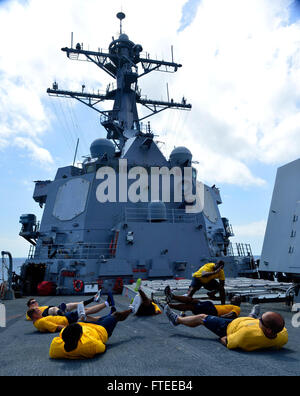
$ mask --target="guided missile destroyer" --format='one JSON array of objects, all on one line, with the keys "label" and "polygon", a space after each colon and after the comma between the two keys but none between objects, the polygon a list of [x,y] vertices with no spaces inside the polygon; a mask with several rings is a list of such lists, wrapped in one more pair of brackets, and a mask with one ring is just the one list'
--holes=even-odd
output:
[{"label": "guided missile destroyer", "polygon": [[[74,165],[59,168],[53,181],[36,181],[33,198],[44,209],[42,219],[38,223],[35,214],[23,214],[20,219],[22,227],[20,235],[30,243],[29,255],[21,270],[22,289],[24,294],[35,294],[40,283],[45,281],[58,294],[82,293],[92,286],[107,288],[120,292],[124,283],[129,284],[140,278],[147,279],[190,278],[192,273],[206,262],[216,260],[221,257],[226,263],[225,272],[231,276],[256,274],[250,245],[238,244],[235,250],[229,241],[233,233],[228,219],[220,215],[219,206],[222,202],[219,189],[214,186],[210,187],[197,181],[197,172],[193,165],[192,154],[187,147],[175,147],[168,159],[160,151],[149,122],[145,124],[144,120],[167,109],[173,109],[189,111],[192,107],[185,98],[177,102],[172,99],[167,101],[151,100],[142,96],[138,83],[140,78],[154,71],[176,72],[183,66],[175,62],[151,59],[149,54],[144,55],[142,45],[133,43],[123,31],[122,25],[125,13],[117,13],[120,24],[120,36],[111,42],[107,52],[86,50],[81,43],[62,49],[70,60],[90,61],[116,81],[109,85],[104,93],[87,93],[84,88],[78,92],[60,90],[57,81],[47,91],[49,95],[76,99],[100,114],[101,123],[107,133],[106,139],[100,138],[91,143],[89,154],[79,167]],[[196,201],[186,199],[187,183],[194,198],[199,184],[201,200],[199,210],[193,210]],[[102,110],[104,101],[113,101],[112,110]],[[139,117],[137,105],[145,106],[147,114]],[[162,186],[169,175],[169,197]],[[177,176],[181,183],[178,200]],[[191,176],[189,183],[184,171]]]}]

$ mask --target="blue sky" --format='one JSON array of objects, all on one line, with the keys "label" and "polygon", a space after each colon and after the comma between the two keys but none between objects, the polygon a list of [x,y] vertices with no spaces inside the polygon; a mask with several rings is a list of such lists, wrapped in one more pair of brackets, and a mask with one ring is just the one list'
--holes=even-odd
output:
[{"label": "blue sky", "polygon": [[[222,216],[229,218],[236,233],[235,241],[251,243],[255,254],[260,254],[277,167],[300,157],[299,83],[300,71],[299,49],[300,17],[299,1],[279,0],[244,0],[242,7],[239,0],[181,0],[152,1],[151,5],[143,0],[116,0],[104,5],[95,0],[88,0],[88,6],[82,9],[82,0],[44,0],[42,6],[40,0],[1,0],[0,5],[0,31],[5,38],[0,56],[0,144],[2,224],[0,235],[0,248],[10,250],[15,257],[27,256],[28,244],[19,237],[19,216],[24,213],[35,213],[40,220],[42,212],[32,198],[34,180],[54,179],[57,167],[72,163],[77,136],[80,138],[79,156],[87,154],[91,142],[96,138],[106,136],[96,113],[77,103],[48,97],[45,92],[56,78],[61,88],[78,89],[84,82],[89,89],[104,89],[109,79],[94,66],[70,62],[59,49],[70,44],[70,32],[74,31],[75,40],[84,41],[91,49],[106,48],[118,28],[115,16],[121,4],[127,16],[123,28],[135,42],[140,42],[151,55],[168,58],[170,44],[174,45],[176,59],[184,65],[176,75],[162,75],[155,73],[141,81],[143,92],[154,98],[164,97],[166,81],[175,99],[180,99],[183,94],[194,104],[190,114],[171,112],[152,118],[152,127],[165,143],[162,147],[167,157],[174,146],[185,144],[190,148],[198,164],[199,180],[219,186],[224,203],[220,207]],[[100,25],[98,15],[102,16]]]}]

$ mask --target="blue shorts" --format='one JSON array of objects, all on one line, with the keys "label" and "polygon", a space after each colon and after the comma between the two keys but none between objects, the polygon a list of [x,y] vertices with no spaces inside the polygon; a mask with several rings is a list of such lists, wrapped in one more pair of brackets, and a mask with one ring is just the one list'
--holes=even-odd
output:
[{"label": "blue shorts", "polygon": [[203,302],[199,301],[199,302],[195,304],[193,309],[192,311],[194,315],[203,314],[214,316],[218,316],[218,315],[217,311],[213,303],[209,301],[205,301]]},{"label": "blue shorts", "polygon": [[200,279],[195,277],[193,277],[192,280],[190,287],[192,287],[198,290],[202,287],[203,287],[208,290],[211,291],[219,290],[220,288],[220,284],[216,279],[212,279],[212,280],[206,283],[202,283]]},{"label": "blue shorts", "polygon": [[76,323],[78,321],[79,317],[77,312],[66,312],[64,316],[66,317],[69,323],[69,324]]},{"label": "blue shorts", "polygon": [[212,316],[208,315],[204,321],[204,326],[211,331],[221,338],[226,336],[227,334],[227,329],[228,325],[235,319],[229,319]]},{"label": "blue shorts", "polygon": [[112,334],[115,327],[117,323],[117,321],[115,317],[111,315],[107,315],[107,316],[102,317],[95,322],[85,322],[88,323],[95,324],[101,326],[105,328],[108,334],[108,336],[109,338]]}]

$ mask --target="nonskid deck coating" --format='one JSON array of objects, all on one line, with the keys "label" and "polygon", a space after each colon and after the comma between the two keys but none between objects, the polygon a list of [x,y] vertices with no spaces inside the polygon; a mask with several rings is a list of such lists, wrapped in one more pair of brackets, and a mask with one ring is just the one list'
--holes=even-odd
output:
[{"label": "nonskid deck coating", "polygon": [[[26,302],[27,298],[4,302],[7,310],[7,328],[0,328],[0,375],[46,375],[64,376],[68,375],[127,376],[154,376],[158,375],[177,376],[227,375],[231,376],[242,375],[262,376],[271,375],[300,375],[300,328],[293,328],[291,324],[292,314],[284,304],[262,305],[262,311],[271,310],[279,312],[284,316],[289,334],[289,342],[281,351],[262,351],[252,352],[232,351],[227,349],[220,344],[216,336],[204,328],[172,327],[164,315],[154,317],[140,318],[131,315],[125,322],[119,323],[108,343],[106,353],[93,359],[81,361],[59,360],[51,360],[48,355],[50,343],[56,334],[42,334],[36,331],[31,322],[25,321]],[[74,297],[37,297],[41,305],[56,305],[62,301],[69,302],[74,301]],[[129,299],[123,296],[116,296],[116,305],[120,311],[128,307]],[[242,315],[246,316],[250,309],[250,305],[242,304]]]}]

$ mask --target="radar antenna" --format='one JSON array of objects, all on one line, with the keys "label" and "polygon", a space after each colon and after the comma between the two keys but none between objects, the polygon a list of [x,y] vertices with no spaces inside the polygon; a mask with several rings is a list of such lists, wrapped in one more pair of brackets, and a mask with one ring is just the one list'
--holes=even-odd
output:
[{"label": "radar antenna", "polygon": [[[141,92],[138,86],[138,79],[153,71],[157,71],[174,73],[183,66],[173,61],[169,62],[162,60],[151,59],[149,55],[142,56],[143,49],[141,45],[130,41],[127,35],[123,33],[122,26],[122,22],[125,17],[125,13],[121,12],[116,15],[120,22],[120,33],[119,38],[110,43],[108,52],[104,52],[99,49],[96,51],[84,50],[83,45],[78,43],[74,48],[62,48],[62,52],[66,52],[68,58],[72,60],[81,60],[92,62],[116,80],[116,86],[110,83],[105,93],[90,93],[83,89],[77,92],[58,89],[58,83],[54,84],[52,89],[48,88],[47,93],[52,96],[65,97],[70,97],[75,99],[88,106],[101,114],[100,119],[102,124],[107,131],[107,138],[112,139],[121,151],[127,139],[139,135],[143,135],[140,122],[145,119],[164,110],[173,108],[183,110],[190,110],[192,106],[187,103],[185,99],[180,102],[176,102],[172,99],[167,101],[161,101],[153,100],[142,97]],[[114,102],[113,110],[104,110],[97,105],[109,99]],[[138,117],[137,104],[141,104],[149,110],[148,114],[141,118]],[[138,65],[142,66],[142,71],[139,75]]]},{"label": "radar antenna", "polygon": [[120,36],[122,33],[122,20],[125,19],[126,15],[122,12],[119,12],[117,15],[117,17],[120,21]]}]

